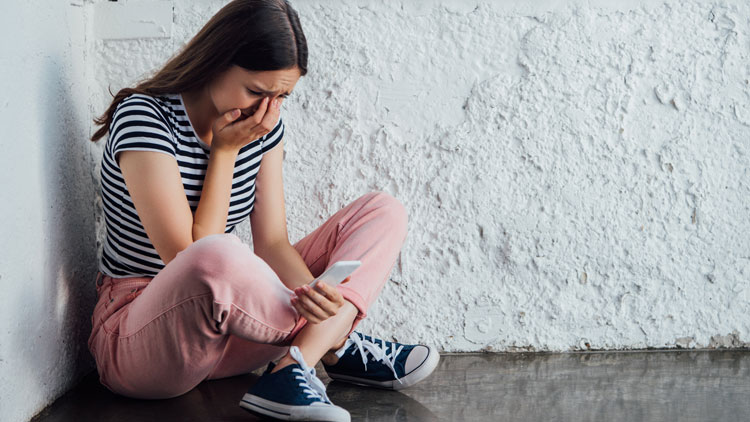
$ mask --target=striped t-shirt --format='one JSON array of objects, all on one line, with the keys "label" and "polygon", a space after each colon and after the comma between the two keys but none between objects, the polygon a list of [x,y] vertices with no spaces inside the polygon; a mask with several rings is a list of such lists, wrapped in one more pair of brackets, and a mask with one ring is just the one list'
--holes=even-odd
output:
[{"label": "striped t-shirt", "polygon": [[[127,150],[154,151],[171,155],[176,159],[189,205],[194,215],[198,206],[210,151],[209,146],[197,137],[187,115],[181,95],[175,94],[156,96],[132,94],[120,102],[114,114],[106,144],[104,148],[101,170],[101,191],[106,227],[106,239],[99,264],[99,271],[112,277],[154,276],[165,266],[145,232],[127,188],[116,157],[119,152]],[[247,144],[240,150],[235,163],[230,202],[225,233],[232,232],[236,224],[248,217],[253,209],[255,197],[255,180],[263,154],[269,151],[281,141],[285,129],[280,118],[275,127],[266,135]]]}]

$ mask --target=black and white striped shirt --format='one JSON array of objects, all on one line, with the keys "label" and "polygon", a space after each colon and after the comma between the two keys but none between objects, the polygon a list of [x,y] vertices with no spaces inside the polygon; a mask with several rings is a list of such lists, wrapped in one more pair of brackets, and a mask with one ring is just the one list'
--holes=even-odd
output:
[{"label": "black and white striped shirt", "polygon": [[[198,206],[210,151],[209,147],[197,137],[187,115],[181,95],[175,94],[156,96],[133,94],[120,102],[114,114],[106,144],[104,148],[101,170],[101,191],[106,227],[106,239],[99,264],[99,270],[105,274],[116,278],[142,276],[154,276],[163,268],[164,264],[145,232],[128,191],[116,157],[119,152],[127,150],[156,151],[171,155],[177,160],[185,193],[191,209],[194,214]],[[281,141],[285,129],[280,118],[274,129],[264,136],[247,144],[240,150],[235,163],[226,233],[232,232],[236,224],[249,216],[253,208],[255,197],[255,180],[263,154],[269,151]]]}]

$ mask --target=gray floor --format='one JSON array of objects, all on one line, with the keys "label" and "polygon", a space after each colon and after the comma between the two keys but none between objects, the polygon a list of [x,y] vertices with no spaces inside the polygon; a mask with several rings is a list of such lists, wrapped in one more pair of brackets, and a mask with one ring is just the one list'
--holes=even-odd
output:
[{"label": "gray floor", "polygon": [[[400,393],[358,387],[329,381],[321,367],[317,371],[328,387],[328,394],[333,402],[349,410],[353,421],[683,421],[750,421],[750,351],[649,351],[645,352],[597,352],[558,354],[465,354],[443,355],[439,367],[427,380]],[[34,418],[33,422],[84,421],[239,421],[260,420],[239,407],[238,402],[247,389],[258,377],[253,374],[205,382],[181,397],[161,401],[134,400],[114,395],[98,383],[98,375],[94,371],[77,387]]]}]

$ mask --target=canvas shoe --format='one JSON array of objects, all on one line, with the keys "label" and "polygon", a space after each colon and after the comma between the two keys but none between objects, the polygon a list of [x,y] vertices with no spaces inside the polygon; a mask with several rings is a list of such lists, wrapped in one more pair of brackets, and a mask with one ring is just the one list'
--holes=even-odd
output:
[{"label": "canvas shoe", "polygon": [[409,345],[386,341],[361,334],[355,331],[351,333],[342,347],[335,353],[339,360],[335,365],[323,365],[329,377],[334,380],[387,389],[399,390],[413,385],[429,376],[436,367],[439,360],[439,355],[435,347],[423,345]]},{"label": "canvas shoe", "polygon": [[249,411],[281,420],[350,422],[350,415],[348,411],[332,403],[326,393],[326,387],[315,373],[315,369],[307,366],[298,347],[290,346],[290,355],[297,363],[289,365],[274,373],[270,373],[275,365],[271,362],[266,370],[258,380],[243,397],[239,405]]}]

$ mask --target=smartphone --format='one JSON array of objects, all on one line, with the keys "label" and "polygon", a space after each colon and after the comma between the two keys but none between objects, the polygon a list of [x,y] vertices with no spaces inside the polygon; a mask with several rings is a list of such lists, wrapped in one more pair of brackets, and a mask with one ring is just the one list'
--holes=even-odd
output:
[{"label": "smartphone", "polygon": [[332,286],[338,285],[340,283],[361,265],[361,261],[339,261],[335,263],[322,274],[311,282],[309,284],[310,287],[314,287],[318,281],[323,281]]}]

